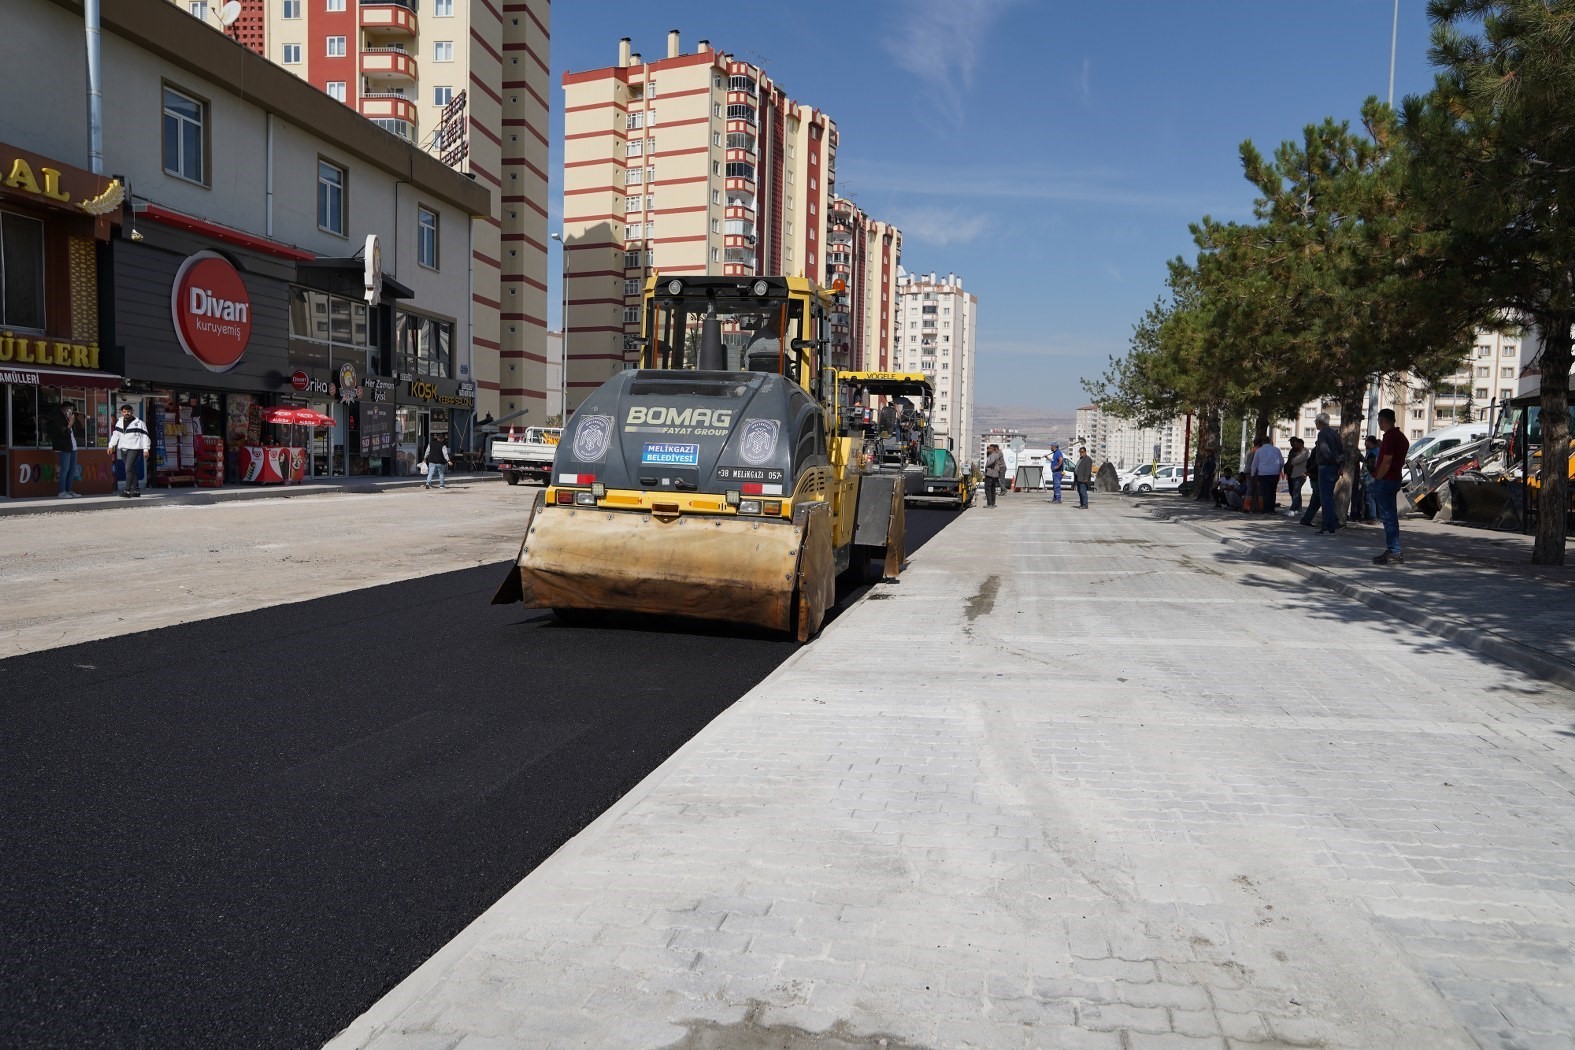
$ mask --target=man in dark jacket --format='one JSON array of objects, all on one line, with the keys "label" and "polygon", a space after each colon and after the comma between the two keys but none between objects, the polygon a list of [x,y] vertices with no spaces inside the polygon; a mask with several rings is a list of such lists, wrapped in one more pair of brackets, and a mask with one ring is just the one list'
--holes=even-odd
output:
[{"label": "man in dark jacket", "polygon": [[1079,509],[1088,509],[1089,503],[1089,491],[1092,483],[1094,472],[1093,460],[1089,455],[1085,446],[1080,446],[1078,459],[1074,469],[1074,480],[1079,500]]},{"label": "man in dark jacket", "polygon": [[1318,531],[1322,533],[1334,533],[1340,526],[1334,496],[1334,490],[1345,461],[1345,452],[1337,429],[1330,424],[1330,418],[1327,413],[1319,412],[1315,420],[1317,431],[1312,457],[1317,466],[1318,494],[1322,516],[1322,526]]},{"label": "man in dark jacket", "polygon": [[445,435],[434,431],[430,438],[424,461],[427,466],[427,479],[424,487],[430,489],[435,487],[446,490],[446,469],[453,464]]},{"label": "man in dark jacket", "polygon": [[80,427],[73,403],[67,402],[49,417],[47,428],[52,448],[58,455],[59,498],[76,498],[80,495],[72,490],[77,461],[78,450],[81,446]]}]

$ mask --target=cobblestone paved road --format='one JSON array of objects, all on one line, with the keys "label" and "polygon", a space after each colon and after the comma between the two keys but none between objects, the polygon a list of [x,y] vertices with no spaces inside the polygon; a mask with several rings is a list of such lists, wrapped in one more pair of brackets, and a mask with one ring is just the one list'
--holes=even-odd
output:
[{"label": "cobblestone paved road", "polygon": [[1183,1048],[1575,1048],[1575,697],[1384,618],[1108,497],[1085,513],[1013,495],[997,511],[972,510],[923,551],[900,584],[880,589],[700,734],[629,798],[522,883],[473,929],[335,1044],[382,1047],[516,1044],[557,1047],[813,1047],[830,1031],[846,1046],[978,1047]]}]

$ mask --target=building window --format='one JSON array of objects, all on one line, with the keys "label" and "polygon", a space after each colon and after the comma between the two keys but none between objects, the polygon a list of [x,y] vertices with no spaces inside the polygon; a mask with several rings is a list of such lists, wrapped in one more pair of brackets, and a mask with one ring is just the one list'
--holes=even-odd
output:
[{"label": "building window", "polygon": [[396,315],[394,370],[395,374],[409,374],[448,378],[453,375],[453,322],[401,312]]},{"label": "building window", "polygon": [[330,36],[326,38],[326,57],[345,57],[347,53],[347,37],[342,36]]},{"label": "building window", "polygon": [[1512,388],[1504,388],[1499,390],[1499,399],[1502,401],[1506,401],[1512,399],[1514,395]]},{"label": "building window", "polygon": [[625,307],[623,313],[623,320],[625,324],[638,324],[640,320],[641,307]]},{"label": "building window", "polygon": [[9,212],[0,212],[0,325],[10,328],[41,330],[45,327],[44,288],[44,234],[42,221]]},{"label": "building window", "polygon": [[434,95],[433,104],[436,106],[445,106],[451,103],[453,98],[453,90],[452,86],[443,85],[434,87]]},{"label": "building window", "polygon": [[346,82],[342,81],[331,81],[326,84],[326,93],[331,97],[341,102],[345,102],[346,98]]},{"label": "building window", "polygon": [[282,18],[287,19],[297,19],[301,18],[301,6],[302,0],[282,0]]},{"label": "building window", "polygon": [[205,183],[207,178],[206,163],[206,103],[166,86],[163,92],[163,167],[166,172],[197,183]]},{"label": "building window", "polygon": [[626,157],[640,156],[643,152],[644,141],[639,139],[633,139],[626,142]]},{"label": "building window", "polygon": [[624,294],[627,296],[633,296],[641,294],[641,283],[639,279],[625,279]]},{"label": "building window", "polygon": [[625,181],[626,185],[640,184],[643,180],[643,169],[639,168],[631,168],[626,170],[625,175]]},{"label": "building window", "polygon": [[195,0],[197,1],[188,3],[188,8],[191,15],[201,20],[207,21],[208,13],[208,4],[202,0]]},{"label": "building window", "polygon": [[291,44],[287,43],[282,45],[282,64],[289,65],[301,64],[302,59],[301,54],[303,46],[298,43]]},{"label": "building window", "polygon": [[439,17],[452,17],[454,13],[453,4],[453,0],[434,0],[433,15]]},{"label": "building window", "polygon": [[1513,357],[1518,355],[1518,346],[1513,344],[1505,344],[1502,351],[1502,356]]},{"label": "building window", "polygon": [[326,11],[331,12],[342,12],[346,10],[345,0],[326,0]]},{"label": "building window", "polygon": [[625,253],[624,265],[626,269],[638,268],[640,265],[640,253],[637,251],[630,251]]},{"label": "building window", "polygon": [[434,41],[434,61],[439,62],[453,62],[453,41]]},{"label": "building window", "polygon": [[624,236],[626,240],[639,239],[642,227],[640,223],[634,223],[625,225],[625,232]]},{"label": "building window", "polygon": [[346,234],[346,184],[347,178],[345,169],[320,158],[318,178],[318,226],[322,230],[342,236]]},{"label": "building window", "polygon": [[1476,348],[1476,356],[1480,358],[1486,358],[1492,356],[1491,351],[1491,347],[1487,345],[1478,345]]},{"label": "building window", "polygon": [[417,261],[419,265],[437,270],[439,255],[438,228],[439,217],[435,211],[424,206],[417,206]]},{"label": "building window", "polygon": [[631,130],[640,129],[644,127],[645,116],[643,112],[631,112],[626,115],[625,126],[626,130]]},{"label": "building window", "polygon": [[1501,368],[1501,378],[1510,379],[1515,378],[1515,370],[1512,366]]}]

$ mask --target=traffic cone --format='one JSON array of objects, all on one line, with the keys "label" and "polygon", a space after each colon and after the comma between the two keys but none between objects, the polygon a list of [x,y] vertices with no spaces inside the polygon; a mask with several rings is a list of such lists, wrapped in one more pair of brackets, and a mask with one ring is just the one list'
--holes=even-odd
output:
[{"label": "traffic cone", "polygon": [[516,441],[515,428],[511,425],[508,435],[508,441],[512,442]]}]

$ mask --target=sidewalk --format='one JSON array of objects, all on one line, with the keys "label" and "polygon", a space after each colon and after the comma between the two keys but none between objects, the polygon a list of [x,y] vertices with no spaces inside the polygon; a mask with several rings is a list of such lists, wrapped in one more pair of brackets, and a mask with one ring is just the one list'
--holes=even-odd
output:
[{"label": "sidewalk", "polygon": [[[233,484],[215,489],[186,487],[172,488],[144,487],[142,496],[132,500],[114,494],[83,496],[73,499],[50,497],[0,499],[0,516],[55,513],[128,508],[143,506],[198,506],[237,500],[296,497],[344,492],[380,492],[421,485],[425,481],[421,475],[407,477],[343,476],[310,478],[293,485],[251,485]],[[449,473],[447,480],[450,485],[464,485],[502,479],[498,472]]]},{"label": "sidewalk", "polygon": [[[1575,689],[1575,565],[1541,566],[1531,564],[1532,536],[1433,521],[1416,513],[1401,515],[1401,539],[1406,561],[1401,566],[1375,566],[1370,559],[1385,549],[1381,524],[1350,525],[1331,536],[1318,535],[1315,528],[1299,526],[1295,517],[1246,514],[1215,509],[1211,505],[1178,497],[1158,497],[1134,501],[1152,513],[1186,525],[1250,557],[1295,572],[1310,583],[1355,600],[1448,641],[1569,689]],[[1571,539],[1571,563],[1575,563],[1575,538]]]},{"label": "sidewalk", "polygon": [[[1135,500],[1098,494],[1089,512],[1014,493],[995,510],[971,509],[918,552],[899,582],[877,586],[331,1042],[330,1048],[683,1048],[687,1050],[938,1050],[963,1047],[1105,1050],[1575,1048],[1575,895],[1567,846],[1574,837],[1575,697],[1255,560],[1250,547],[1312,540],[1294,523],[1160,522]],[[1478,572],[1473,599],[1496,609],[1524,605],[1525,576]],[[1203,530],[1262,529],[1260,544],[1221,540]],[[1349,537],[1338,536],[1351,578],[1368,585]]]}]

